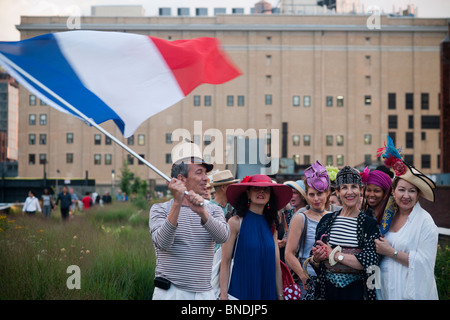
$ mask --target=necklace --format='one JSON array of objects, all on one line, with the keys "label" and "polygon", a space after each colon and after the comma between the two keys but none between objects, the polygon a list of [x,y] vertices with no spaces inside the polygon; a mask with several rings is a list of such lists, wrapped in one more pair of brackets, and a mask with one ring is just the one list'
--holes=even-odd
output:
[{"label": "necklace", "polygon": [[322,214],[326,211],[324,210],[320,211],[315,209],[311,206],[310,205],[309,209],[314,212],[321,214]]}]

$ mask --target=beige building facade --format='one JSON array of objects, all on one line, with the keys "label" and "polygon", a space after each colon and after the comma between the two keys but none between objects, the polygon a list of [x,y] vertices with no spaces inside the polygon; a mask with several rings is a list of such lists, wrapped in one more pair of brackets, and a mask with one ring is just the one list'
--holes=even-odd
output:
[{"label": "beige building facade", "polygon": [[[387,134],[391,135],[408,160],[426,174],[439,173],[439,95],[440,85],[439,46],[448,31],[447,19],[392,18],[385,16],[380,17],[380,29],[368,29],[366,16],[359,15],[325,16],[283,15],[219,15],[214,17],[81,17],[80,23],[81,29],[138,33],[170,40],[187,39],[206,36],[218,38],[226,52],[243,73],[240,77],[221,85],[201,85],[182,101],[152,117],[139,127],[132,139],[124,139],[111,120],[102,126],[163,172],[170,174],[172,148],[178,143],[171,138],[172,131],[183,128],[191,132],[191,139],[207,147],[211,132],[220,132],[224,155],[227,147],[227,130],[279,130],[279,141],[272,141],[272,146],[277,146],[281,157],[292,159],[299,165],[307,165],[316,161],[340,167],[376,163],[376,149],[383,146]],[[19,177],[42,177],[43,161],[47,161],[46,169],[48,178],[79,179],[87,175],[101,185],[117,184],[124,159],[129,162],[129,168],[143,179],[155,179],[157,184],[164,184],[162,179],[97,130],[88,126],[76,118],[59,112],[41,102],[21,86],[19,112]],[[24,39],[51,32],[67,31],[67,17],[23,17],[17,27]],[[225,169],[224,157],[215,167]],[[35,135],[36,143],[31,143],[30,136]],[[197,131],[200,120],[201,132]]]}]

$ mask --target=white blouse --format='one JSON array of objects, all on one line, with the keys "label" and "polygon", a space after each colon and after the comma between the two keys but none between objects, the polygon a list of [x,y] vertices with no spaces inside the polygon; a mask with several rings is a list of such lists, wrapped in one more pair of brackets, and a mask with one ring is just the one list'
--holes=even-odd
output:
[{"label": "white blouse", "polygon": [[438,238],[438,230],[431,216],[417,203],[413,209],[403,227],[397,232],[388,232],[385,237],[394,249],[403,252],[409,253],[409,266],[407,267],[396,261],[391,257],[383,256],[380,265],[380,278],[381,284],[379,289],[377,289],[377,299],[382,300],[438,300],[437,289],[434,274],[434,270],[437,250]]}]

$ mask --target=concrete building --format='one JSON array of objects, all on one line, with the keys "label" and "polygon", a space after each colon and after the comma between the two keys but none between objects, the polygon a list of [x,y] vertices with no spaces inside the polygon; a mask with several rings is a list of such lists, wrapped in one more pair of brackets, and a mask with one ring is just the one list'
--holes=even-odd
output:
[{"label": "concrete building", "polygon": [[[81,29],[138,33],[171,40],[186,39],[206,36],[218,38],[243,75],[223,85],[201,85],[182,101],[147,120],[130,139],[124,139],[113,123],[108,122],[101,126],[129,145],[151,163],[164,172],[170,173],[170,153],[177,141],[172,141],[171,134],[175,129],[183,128],[189,131],[193,140],[207,146],[209,140],[221,139],[224,151],[230,138],[226,134],[226,129],[279,130],[279,157],[291,159],[300,167],[317,161],[339,167],[346,165],[354,166],[376,162],[376,149],[383,146],[387,134],[394,138],[397,146],[402,148],[406,158],[426,174],[439,173],[440,149],[439,101],[440,83],[439,46],[447,33],[447,20],[380,16],[380,29],[367,28],[368,16],[358,15],[255,15],[128,17],[81,17]],[[43,105],[21,86],[19,113],[19,177],[41,177],[41,163],[47,160],[47,174],[49,178],[55,177],[68,179],[85,177],[86,173],[99,184],[110,185],[119,178],[123,160],[128,161],[130,168],[143,179],[154,179],[157,184],[164,184],[162,179],[100,133],[77,119]],[[66,17],[22,17],[18,29],[24,39],[51,32],[67,31]],[[216,129],[224,136],[211,138],[208,129]],[[201,131],[194,132],[194,121],[201,121]],[[32,135],[44,138],[35,143],[29,143]],[[222,170],[224,163],[215,165]]]},{"label": "concrete building", "polygon": [[0,67],[0,162],[10,162],[18,160],[18,123],[19,101],[19,96],[18,83]]}]

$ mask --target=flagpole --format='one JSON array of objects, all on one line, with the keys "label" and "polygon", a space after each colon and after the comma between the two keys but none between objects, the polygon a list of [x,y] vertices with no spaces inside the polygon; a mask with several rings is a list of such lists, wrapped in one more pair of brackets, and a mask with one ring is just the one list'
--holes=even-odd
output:
[{"label": "flagpole", "polygon": [[5,62],[10,65],[11,68],[17,70],[19,73],[27,78],[43,90],[56,99],[80,117],[87,122],[96,128],[104,134],[110,138],[120,146],[138,159],[163,178],[169,183],[171,179],[167,175],[162,172],[142,157],[119,140],[114,136],[100,126],[92,119],[88,117],[70,104],[55,93],[27,72],[6,57],[0,52],[0,58]]}]

